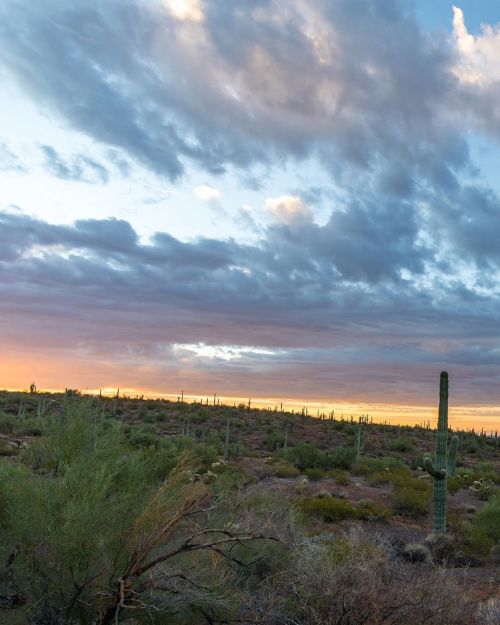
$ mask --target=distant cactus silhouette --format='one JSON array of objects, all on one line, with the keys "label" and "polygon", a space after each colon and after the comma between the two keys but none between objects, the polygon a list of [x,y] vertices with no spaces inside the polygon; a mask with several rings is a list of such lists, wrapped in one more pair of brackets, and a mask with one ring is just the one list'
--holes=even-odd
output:
[{"label": "distant cactus silhouette", "polygon": [[433,477],[433,491],[432,495],[433,503],[433,523],[434,531],[440,533],[446,533],[447,477],[453,475],[455,467],[457,448],[458,450],[458,436],[452,436],[449,450],[447,450],[448,426],[448,372],[441,372],[440,379],[440,388],[439,411],[435,462],[428,455],[424,460],[424,465],[426,470]]}]

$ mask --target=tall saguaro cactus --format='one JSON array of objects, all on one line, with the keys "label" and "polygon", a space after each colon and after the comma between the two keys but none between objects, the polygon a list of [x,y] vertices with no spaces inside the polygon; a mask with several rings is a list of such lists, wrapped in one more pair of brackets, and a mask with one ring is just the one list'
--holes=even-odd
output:
[{"label": "tall saguaro cactus", "polygon": [[439,411],[435,461],[430,457],[425,457],[424,464],[426,471],[433,477],[433,490],[432,494],[433,502],[433,526],[435,532],[446,533],[446,516],[447,480],[448,476],[452,476],[455,468],[456,455],[458,446],[458,437],[454,436],[451,438],[449,450],[447,450],[448,427],[448,372],[441,372],[440,379],[440,388]]}]

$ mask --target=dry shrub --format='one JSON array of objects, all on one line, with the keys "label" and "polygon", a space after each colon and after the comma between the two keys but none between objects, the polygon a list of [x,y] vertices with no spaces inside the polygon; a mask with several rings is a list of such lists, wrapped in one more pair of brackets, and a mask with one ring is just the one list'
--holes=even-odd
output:
[{"label": "dry shrub", "polygon": [[500,622],[500,599],[496,598],[490,598],[489,600],[481,604],[478,609],[477,616],[477,622],[483,625],[498,625]]},{"label": "dry shrub", "polygon": [[296,548],[293,559],[288,569],[271,580],[266,588],[261,588],[261,608],[254,614],[269,624],[299,623],[303,625],[423,625],[454,625],[459,623],[465,608],[465,594],[456,581],[446,570],[407,564],[393,557],[383,544],[367,539],[362,532],[357,530],[339,540],[333,539],[331,535],[308,540]]}]

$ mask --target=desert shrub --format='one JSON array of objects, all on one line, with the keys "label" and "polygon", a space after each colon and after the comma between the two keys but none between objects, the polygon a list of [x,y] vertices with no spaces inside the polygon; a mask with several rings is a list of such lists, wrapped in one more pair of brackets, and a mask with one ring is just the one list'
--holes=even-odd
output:
[{"label": "desert shrub", "polygon": [[475,556],[480,558],[488,556],[494,544],[494,540],[490,537],[483,527],[469,522],[463,522],[454,526],[453,529],[456,537],[455,554],[459,554],[463,553],[466,556]]},{"label": "desert shrub", "polygon": [[45,470],[43,471],[53,470],[55,463],[55,459],[51,449],[43,439],[37,439],[21,450],[20,457],[21,462],[35,471]]},{"label": "desert shrub", "polygon": [[244,443],[239,442],[229,444],[229,457],[233,459],[235,458],[239,458],[248,454],[248,448]]},{"label": "desert shrub", "polygon": [[8,434],[12,433],[15,429],[17,422],[15,416],[0,413],[0,433]]},{"label": "desert shrub", "polygon": [[296,446],[283,451],[281,455],[302,471],[306,469],[319,468],[325,470],[338,468],[343,469],[350,469],[354,463],[355,457],[355,452],[353,448],[349,447],[340,447],[330,450],[321,451],[317,447],[310,443],[301,443]]},{"label": "desert shrub", "polygon": [[421,569],[392,557],[386,553],[383,546],[357,532],[335,542],[329,535],[312,538],[302,543],[294,552],[291,563],[280,574],[270,577],[261,594],[252,598],[258,604],[267,601],[267,610],[260,605],[259,614],[265,623],[300,623],[306,625],[358,625],[370,623],[389,623],[393,625],[456,625],[466,609],[465,585],[440,570]]},{"label": "desert shrub", "polygon": [[285,436],[284,432],[280,431],[275,431],[274,428],[271,428],[271,431],[266,438],[265,444],[267,449],[273,451],[279,448],[283,448],[285,441]]},{"label": "desert shrub", "polygon": [[298,469],[292,465],[288,464],[280,464],[275,466],[274,471],[276,477],[281,478],[290,478],[295,477],[300,474]]},{"label": "desert shrub", "polygon": [[[207,419],[207,414],[204,412],[199,411],[189,414],[189,418],[192,424],[200,425],[206,423]],[[164,419],[166,420],[168,417],[167,413],[164,413]]]},{"label": "desert shrub", "polygon": [[355,506],[355,510],[356,518],[369,521],[387,521],[391,515],[390,511],[384,506],[368,499],[358,501]]},{"label": "desert shrub", "polygon": [[418,454],[418,455],[412,458],[411,461],[410,467],[414,470],[421,469],[419,470],[424,470],[424,459],[426,455],[427,454]]},{"label": "desert shrub", "polygon": [[491,463],[482,462],[475,465],[474,470],[474,475],[484,480],[489,480],[495,483],[500,483],[500,473]]},{"label": "desert shrub", "polygon": [[310,468],[305,470],[305,474],[307,478],[313,481],[317,481],[321,479],[325,476],[325,472],[323,469],[319,468]]},{"label": "desert shrub", "polygon": [[319,466],[321,454],[319,449],[314,445],[310,443],[305,443],[303,442],[296,446],[283,451],[283,456],[292,463],[299,469],[303,471],[308,468],[318,467]]},{"label": "desert shrub", "polygon": [[430,505],[431,487],[429,481],[419,480],[412,479],[406,482],[395,482],[392,500],[392,508],[394,513],[405,515],[412,517],[420,517],[429,514]]},{"label": "desert shrub", "polygon": [[132,428],[129,438],[129,443],[131,447],[136,448],[158,447],[160,443],[160,439],[158,435],[155,427],[150,424]]},{"label": "desert shrub", "polygon": [[464,486],[471,486],[475,478],[475,474],[473,469],[470,469],[462,467],[458,467],[455,471],[453,477],[457,477],[460,478]]},{"label": "desert shrub", "polygon": [[385,521],[390,517],[390,513],[385,507],[370,500],[362,500],[354,504],[346,500],[330,496],[325,496],[321,497],[310,497],[302,499],[299,505],[301,510],[305,513],[330,523],[335,523],[347,519],[358,519],[370,521]]},{"label": "desert shrub", "polygon": [[371,473],[394,469],[406,468],[405,466],[399,458],[395,458],[391,456],[380,458],[371,458],[362,456],[359,460],[356,466],[356,474],[361,475],[367,475]]},{"label": "desert shrub", "polygon": [[303,499],[299,505],[300,509],[305,513],[330,523],[335,523],[345,519],[356,517],[356,512],[354,506],[349,502],[343,499],[339,499],[334,497],[326,498],[328,497],[320,498],[309,497]]},{"label": "desert shrub", "polygon": [[334,449],[323,452],[321,460],[321,466],[325,469],[339,469],[348,470],[352,468],[355,460],[355,450],[351,447],[339,447]]},{"label": "desert shrub", "polygon": [[406,560],[413,563],[420,562],[431,562],[431,554],[429,549],[426,545],[419,543],[408,543],[404,548],[401,555]]},{"label": "desert shrub", "polygon": [[333,477],[338,485],[346,485],[350,483],[350,476],[348,472],[344,470],[340,469],[335,469],[330,472],[331,477]]},{"label": "desert shrub", "polygon": [[409,469],[404,466],[396,466],[391,468],[387,467],[383,470],[376,471],[368,475],[368,480],[371,485],[377,485],[391,483],[405,484],[411,482],[413,478]]},{"label": "desert shrub", "polygon": [[500,497],[497,496],[486,503],[475,515],[472,521],[472,525],[483,530],[487,536],[497,543],[500,543]]},{"label": "desert shrub", "polygon": [[414,446],[413,442],[406,436],[403,435],[399,436],[390,443],[389,447],[392,451],[403,452],[408,452],[413,450]]},{"label": "desert shrub", "polygon": [[42,436],[44,429],[44,424],[41,419],[35,418],[23,419],[18,429],[19,433],[23,435],[30,436]]},{"label": "desert shrub", "polygon": [[447,489],[450,494],[456,494],[460,489],[464,487],[463,479],[459,476],[458,475],[454,475],[454,476],[448,478],[447,481]]},{"label": "desert shrub", "polygon": [[486,501],[490,499],[498,493],[498,489],[494,482],[490,479],[482,478],[477,479],[479,480],[474,480],[473,484],[469,486],[469,490],[473,492],[480,500]]},{"label": "desert shrub", "polygon": [[498,625],[500,622],[500,599],[492,597],[479,605],[477,612],[477,622],[483,625]]},{"label": "desert shrub", "polygon": [[476,437],[470,438],[463,442],[462,453],[469,455],[480,455],[482,450],[481,446]]},{"label": "desert shrub", "polygon": [[140,415],[144,423],[153,424],[166,420],[167,416],[166,414],[161,412],[159,413],[154,412],[150,411],[144,411],[144,413]]}]

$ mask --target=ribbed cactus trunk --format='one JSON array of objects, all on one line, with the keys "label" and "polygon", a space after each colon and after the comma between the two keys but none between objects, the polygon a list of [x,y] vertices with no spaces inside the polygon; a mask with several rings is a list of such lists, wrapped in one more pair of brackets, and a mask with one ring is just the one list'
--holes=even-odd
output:
[{"label": "ribbed cactus trunk", "polygon": [[354,443],[355,459],[355,463],[356,465],[359,461],[360,454],[361,448],[361,423],[358,423],[356,430]]},{"label": "ribbed cactus trunk", "polygon": [[424,463],[426,469],[433,479],[432,497],[433,503],[433,523],[434,531],[440,533],[446,533],[447,486],[447,477],[453,475],[455,464],[458,445],[458,437],[453,436],[450,443],[449,453],[447,449],[448,427],[448,376],[447,372],[441,372],[440,379],[440,390],[438,423],[435,461],[433,462],[432,458],[426,456]]}]

